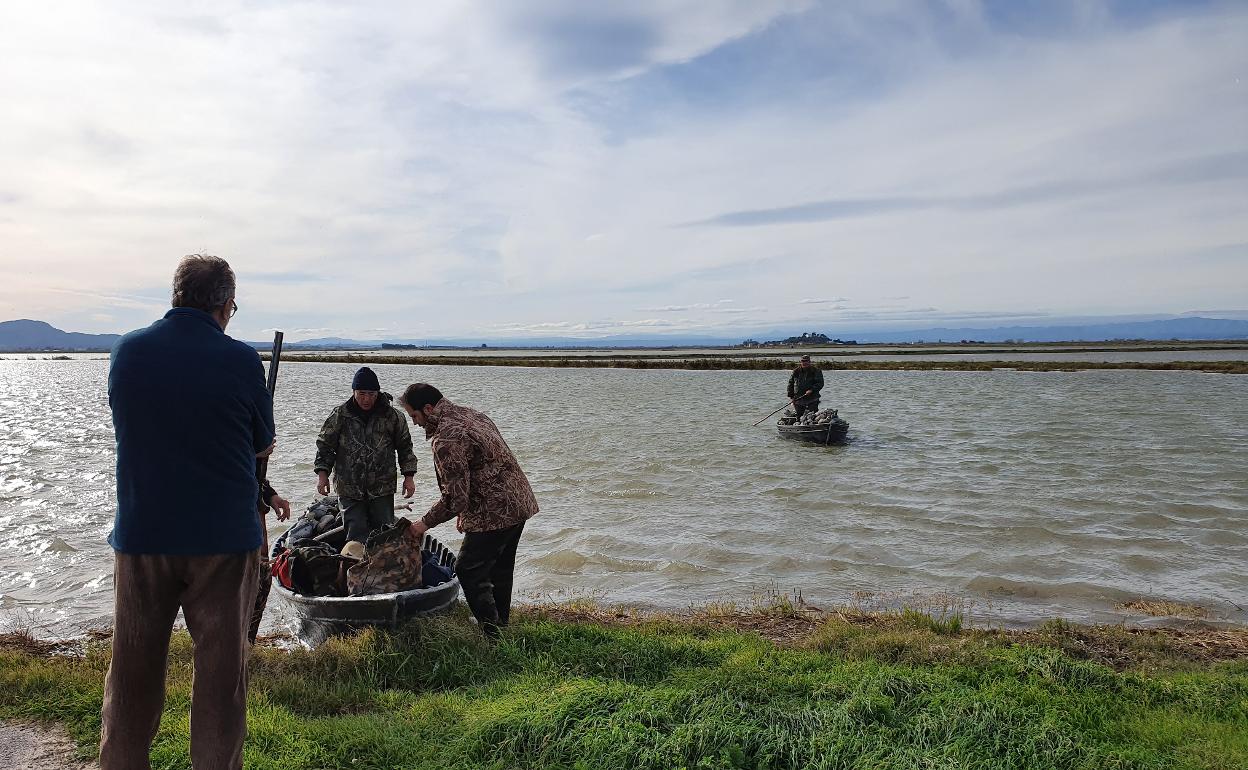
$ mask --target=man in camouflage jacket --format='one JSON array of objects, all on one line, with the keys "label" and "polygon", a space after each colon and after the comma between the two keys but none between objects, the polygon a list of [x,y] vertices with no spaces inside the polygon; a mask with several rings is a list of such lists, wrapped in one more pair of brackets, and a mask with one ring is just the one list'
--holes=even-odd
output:
[{"label": "man in camouflage jacket", "polygon": [[331,412],[318,436],[315,469],[318,475],[318,492],[324,496],[330,493],[329,476],[331,470],[347,530],[348,543],[358,543],[361,550],[371,530],[394,522],[394,498],[397,481],[396,458],[403,477],[403,496],[408,499],[415,493],[414,479],[417,463],[407,422],[402,413],[392,406],[390,394],[381,392],[376,375],[366,366],[356,373],[352,384],[353,396]]},{"label": "man in camouflage jacket", "polygon": [[522,469],[492,420],[479,411],[453,404],[431,385],[420,383],[409,386],[399,401],[414,423],[425,428],[426,438],[431,440],[437,478],[442,495],[423,518],[409,527],[409,535],[418,543],[428,529],[455,518],[464,536],[455,569],[470,608],[487,637],[494,638],[508,622],[517,549],[526,521],[538,512],[538,503]]},{"label": "man in camouflage jacket", "polygon": [[820,400],[820,392],[824,385],[824,377],[820,369],[812,364],[809,355],[802,355],[798,367],[793,370],[787,388],[787,395],[793,401],[796,413],[799,417],[808,411],[817,412]]}]

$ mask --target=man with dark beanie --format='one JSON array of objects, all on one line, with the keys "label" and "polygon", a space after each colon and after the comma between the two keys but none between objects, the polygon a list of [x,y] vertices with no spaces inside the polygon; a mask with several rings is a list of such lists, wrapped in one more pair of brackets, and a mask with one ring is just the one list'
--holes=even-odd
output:
[{"label": "man with dark beanie", "polygon": [[256,457],[271,451],[274,438],[272,402],[257,351],[223,333],[238,307],[235,301],[235,275],[225,259],[194,254],[180,261],[173,279],[172,310],[149,327],[124,335],[113,348],[108,378],[108,394],[116,436],[117,511],[109,541],[115,551],[114,581],[115,603],[112,655],[103,697],[100,760],[102,770],[150,769],[150,747],[161,720],[170,633],[180,607],[194,644],[194,679],[191,703],[190,764],[197,768],[241,769],[246,720],[248,624],[256,597],[262,535],[257,509]]},{"label": "man with dark beanie", "polygon": [[394,522],[394,497],[398,474],[395,469],[396,455],[403,478],[403,496],[408,499],[415,493],[414,479],[417,463],[407,422],[399,411],[391,405],[392,395],[381,391],[379,380],[371,368],[362,367],[355,373],[352,383],[353,396],[330,413],[318,437],[315,467],[318,477],[317,491],[322,495],[330,494],[330,475],[331,471],[347,531],[347,542],[342,553],[358,558],[364,555],[364,546],[370,531]]},{"label": "man with dark beanie", "polygon": [[538,505],[529,482],[495,424],[481,412],[452,403],[433,386],[419,382],[408,387],[399,401],[414,423],[425,429],[427,439],[431,439],[436,473],[442,496],[423,517],[407,530],[418,545],[428,529],[455,518],[459,529],[465,533],[455,569],[470,608],[487,637],[494,639],[508,622],[517,549],[526,521],[538,512]]}]

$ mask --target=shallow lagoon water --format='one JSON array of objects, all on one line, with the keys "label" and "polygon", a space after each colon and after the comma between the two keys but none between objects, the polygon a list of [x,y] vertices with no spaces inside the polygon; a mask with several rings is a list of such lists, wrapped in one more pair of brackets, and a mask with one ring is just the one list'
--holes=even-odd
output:
[{"label": "shallow lagoon water", "polygon": [[[760,592],[797,590],[813,605],[950,597],[982,622],[1011,623],[1056,616],[1085,621],[1115,621],[1127,616],[1117,605],[1137,598],[1161,598],[1208,606],[1217,619],[1248,623],[1248,582],[1242,560],[1248,540],[1248,377],[1186,372],[830,372],[823,405],[838,408],[852,426],[846,446],[816,447],[780,440],[771,423],[749,425],[784,401],[785,372],[527,368],[379,365],[383,387],[398,393],[409,381],[432,381],[454,400],[484,410],[496,420],[531,479],[543,510],[526,529],[517,570],[517,590],[531,597],[593,596],[601,600],[674,608],[714,601],[743,601]],[[0,615],[49,635],[109,624],[111,610],[111,553],[106,543],[114,511],[113,438],[105,394],[106,360],[0,360]],[[315,499],[314,437],[327,412],[349,395],[350,364],[287,364],[282,367],[277,402],[279,449],[271,463],[271,481],[300,509]],[[428,446],[417,430],[417,515],[437,498]],[[290,621],[279,599],[271,600],[268,628],[281,629]],[[445,524],[433,533],[454,547],[460,537]],[[269,517],[272,536],[284,528]]]}]

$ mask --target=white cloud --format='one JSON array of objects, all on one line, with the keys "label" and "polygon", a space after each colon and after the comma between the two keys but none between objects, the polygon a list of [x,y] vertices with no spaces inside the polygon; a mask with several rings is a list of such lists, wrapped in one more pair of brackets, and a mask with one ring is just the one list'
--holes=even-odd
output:
[{"label": "white cloud", "polygon": [[[1074,3],[1077,33],[1027,36],[996,30],[978,2],[857,3],[647,2],[618,7],[568,2],[508,5],[464,0],[396,11],[390,4],[222,2],[201,13],[150,2],[96,4],[0,6],[0,168],[0,316],[81,321],[83,331],[118,331],[117,323],[138,326],[159,311],[176,256],[201,249],[231,258],[240,275],[240,334],[281,326],[357,334],[470,334],[564,323],[569,333],[618,328],[704,328],[837,317],[836,312],[924,315],[932,306],[1003,315],[1025,306],[1051,313],[1181,312],[1192,307],[1234,307],[1248,278],[1243,260],[1204,260],[1175,280],[1172,265],[1184,255],[1248,240],[1248,187],[1242,178],[1168,178],[1162,173],[1201,158],[1248,153],[1246,83],[1248,14],[1234,6],[1129,24],[1116,22],[1102,4]],[[773,210],[829,201],[859,202],[849,217],[751,227],[678,227],[738,212]],[[794,59],[811,60],[810,71],[782,73],[751,97],[731,79]],[[983,201],[1031,190],[1014,205],[898,207],[896,201]],[[868,53],[857,61],[817,63],[837,48]],[[900,301],[913,309],[861,310]],[[760,61],[735,71],[733,56]]]},{"label": "white cloud", "polygon": [[722,299],[714,302],[709,302],[697,303],[689,305],[671,305],[659,307],[641,308],[640,312],[686,312],[703,310],[708,311],[735,312],[729,308],[724,307],[734,302],[730,299]]}]

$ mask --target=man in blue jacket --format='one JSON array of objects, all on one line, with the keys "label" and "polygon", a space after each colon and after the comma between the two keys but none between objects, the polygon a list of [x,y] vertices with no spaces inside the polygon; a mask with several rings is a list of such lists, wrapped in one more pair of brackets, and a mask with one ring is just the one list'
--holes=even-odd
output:
[{"label": "man in blue jacket", "polygon": [[117,509],[110,543],[114,549],[115,622],[112,659],[104,687],[100,764],[102,770],[150,768],[149,752],[161,718],[170,632],[180,607],[194,643],[195,673],[191,709],[191,761],[196,768],[240,768],[246,721],[247,630],[256,595],[262,536],[257,509],[256,457],[271,451],[274,436],[272,404],[257,351],[223,333],[235,311],[235,275],[225,259],[194,254],[180,261],[173,279],[172,310],[149,327],[126,334],[113,348],[107,386],[117,445]]}]

